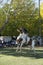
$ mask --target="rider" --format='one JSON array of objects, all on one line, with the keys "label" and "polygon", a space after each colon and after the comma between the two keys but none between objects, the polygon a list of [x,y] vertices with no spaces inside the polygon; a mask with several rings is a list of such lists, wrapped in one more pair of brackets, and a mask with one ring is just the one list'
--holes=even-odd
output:
[{"label": "rider", "polygon": [[17,38],[16,43],[18,44],[17,49],[18,52],[19,45],[20,43],[20,52],[24,43],[28,43],[28,42],[30,39],[27,34],[27,30],[24,28],[20,28],[20,29],[16,31],[20,32],[19,36]]}]

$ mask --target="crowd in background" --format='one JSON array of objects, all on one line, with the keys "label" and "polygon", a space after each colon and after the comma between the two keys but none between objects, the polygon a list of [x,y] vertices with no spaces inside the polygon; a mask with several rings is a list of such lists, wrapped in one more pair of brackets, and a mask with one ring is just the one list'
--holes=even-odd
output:
[{"label": "crowd in background", "polygon": [[[19,28],[19,29],[17,29],[17,32],[19,32],[19,35],[16,37],[16,36],[2,36],[0,35],[0,47],[6,47],[6,46],[16,46],[18,44],[17,40],[20,38],[19,42],[22,41],[22,43],[23,45],[28,45],[32,43],[28,43],[28,41],[31,39],[31,40],[34,40],[34,39],[36,40],[36,44],[35,44],[36,46],[38,45],[38,46],[42,46],[43,45],[43,38],[39,36],[37,37],[36,36],[29,37],[28,31],[25,28]],[[27,43],[25,43],[27,41]],[[24,42],[25,44],[23,44]],[[26,38],[28,38],[26,39]],[[32,42],[33,43],[33,41]],[[22,39],[21,39],[22,38]],[[23,39],[23,40],[22,39]]]}]

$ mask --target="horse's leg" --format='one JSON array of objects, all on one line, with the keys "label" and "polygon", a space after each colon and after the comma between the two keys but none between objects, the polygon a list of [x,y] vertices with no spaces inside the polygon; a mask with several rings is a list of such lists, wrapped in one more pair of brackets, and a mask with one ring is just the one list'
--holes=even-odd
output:
[{"label": "horse's leg", "polygon": [[20,49],[20,53],[22,50],[22,48],[23,44],[21,42]]},{"label": "horse's leg", "polygon": [[19,49],[19,42],[16,41],[17,44],[16,53]]},{"label": "horse's leg", "polygon": [[31,44],[32,48],[33,51],[35,55],[36,54],[35,47],[35,42],[32,42],[32,46]]},{"label": "horse's leg", "polygon": [[19,50],[19,45],[17,45],[16,52]]},{"label": "horse's leg", "polygon": [[22,41],[20,47],[20,53],[22,51],[22,47],[24,43],[24,41]]},{"label": "horse's leg", "polygon": [[28,43],[30,50],[32,50],[32,40],[29,40]]}]

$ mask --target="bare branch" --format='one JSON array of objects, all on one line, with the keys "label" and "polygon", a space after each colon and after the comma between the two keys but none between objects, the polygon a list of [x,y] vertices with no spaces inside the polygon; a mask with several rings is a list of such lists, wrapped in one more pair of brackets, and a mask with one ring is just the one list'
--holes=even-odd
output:
[{"label": "bare branch", "polygon": [[4,0],[0,0],[0,5],[3,1]]},{"label": "bare branch", "polygon": [[9,13],[11,6],[13,2],[13,0],[11,0],[8,10],[7,14],[8,13]]}]

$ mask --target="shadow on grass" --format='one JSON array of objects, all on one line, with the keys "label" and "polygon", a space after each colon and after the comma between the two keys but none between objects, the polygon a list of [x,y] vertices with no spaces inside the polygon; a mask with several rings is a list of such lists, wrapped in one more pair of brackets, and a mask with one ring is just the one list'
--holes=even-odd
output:
[{"label": "shadow on grass", "polygon": [[25,49],[26,48],[22,49],[22,50],[21,54],[20,52],[16,52],[16,49],[14,48],[0,48],[0,54],[5,55],[10,55],[11,56],[22,57],[20,56],[25,57],[33,57],[37,59],[42,58],[43,58],[43,50],[36,50],[36,51],[35,55],[33,51],[28,49],[29,48]]}]

